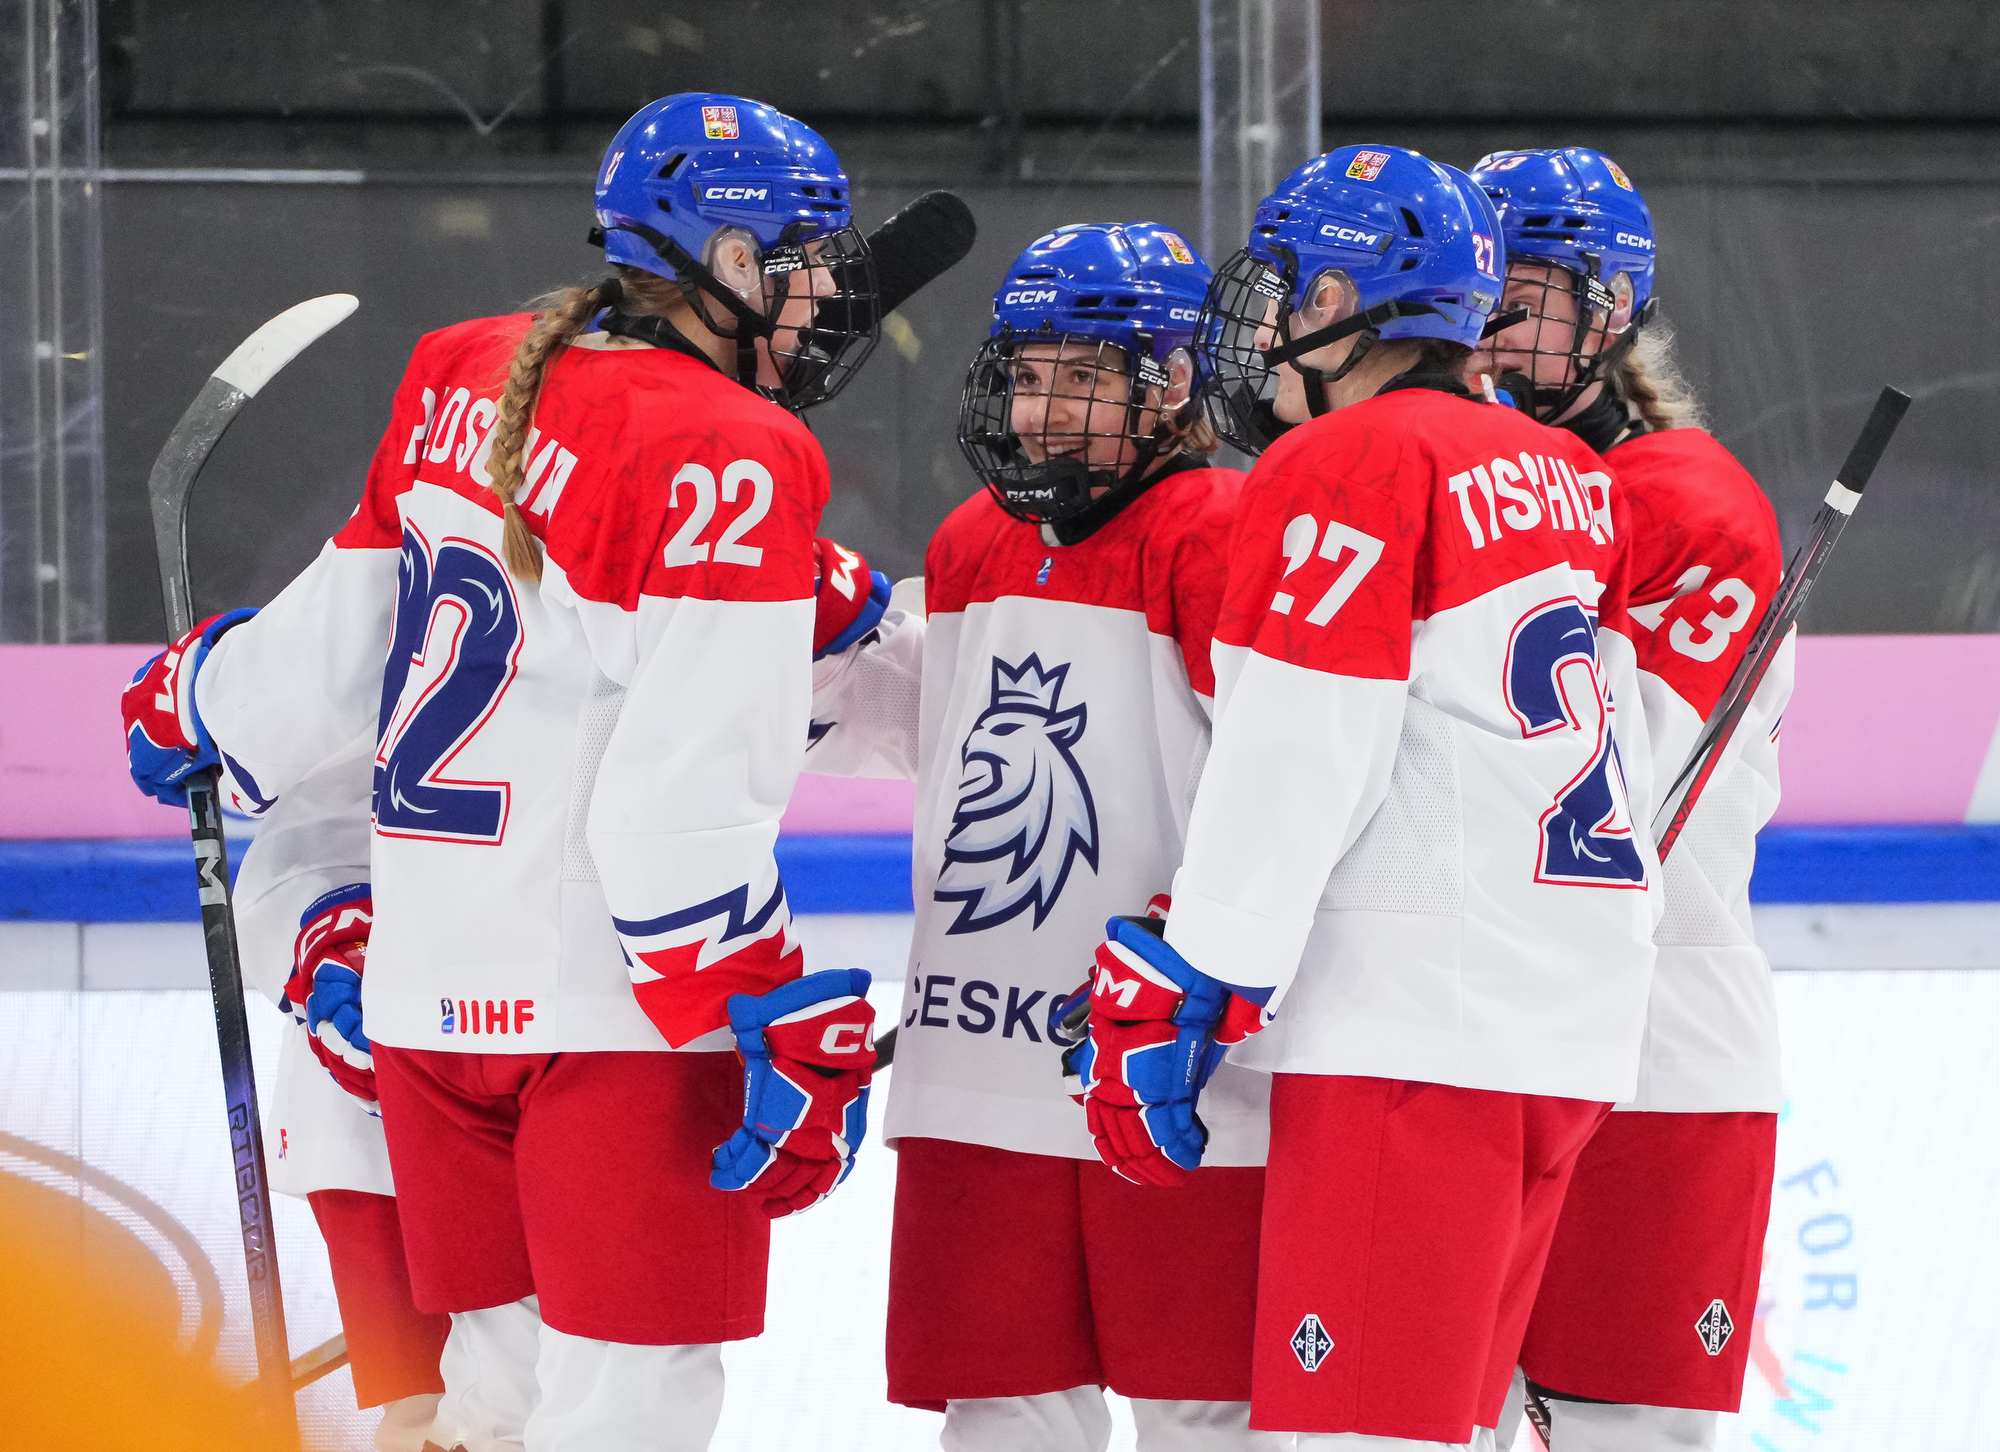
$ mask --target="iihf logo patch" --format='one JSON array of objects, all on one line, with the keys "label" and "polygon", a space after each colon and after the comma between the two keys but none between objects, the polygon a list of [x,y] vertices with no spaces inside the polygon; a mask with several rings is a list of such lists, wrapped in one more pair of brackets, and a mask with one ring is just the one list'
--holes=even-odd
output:
[{"label": "iihf logo patch", "polygon": [[1734,1332],[1734,1323],[1723,1300],[1715,1297],[1695,1324],[1695,1328],[1702,1341],[1706,1354],[1711,1357],[1719,1356]]},{"label": "iihf logo patch", "polygon": [[1086,727],[1087,707],[1077,702],[1064,709],[1059,698],[1070,666],[1062,664],[1046,667],[1032,653],[1017,665],[993,659],[990,703],[973,724],[961,749],[962,777],[933,898],[960,905],[948,934],[982,931],[1030,910],[1038,928],[1052,909],[1077,861],[1097,868],[1097,826],[1092,794],[1074,753]]},{"label": "iihf logo patch", "polygon": [[1308,1373],[1316,1372],[1334,1347],[1334,1343],[1316,1313],[1309,1313],[1302,1320],[1290,1340],[1290,1346],[1302,1369]]},{"label": "iihf logo patch", "polygon": [[447,998],[440,998],[441,1014],[440,1032],[444,1034],[452,1034],[456,1032],[456,1017],[453,1002]]},{"label": "iihf logo patch", "polygon": [[1049,580],[1053,564],[1053,556],[1047,556],[1044,560],[1038,570],[1035,579],[1036,586],[1045,586]]}]

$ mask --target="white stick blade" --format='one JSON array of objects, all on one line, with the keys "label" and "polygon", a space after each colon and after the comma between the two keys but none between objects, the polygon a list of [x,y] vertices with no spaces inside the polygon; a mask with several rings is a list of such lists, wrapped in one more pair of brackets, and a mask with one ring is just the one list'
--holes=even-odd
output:
[{"label": "white stick blade", "polygon": [[351,315],[358,306],[358,299],[351,294],[337,293],[309,299],[283,311],[252,333],[214,371],[214,376],[247,396],[255,396],[264,384],[310,344]]}]

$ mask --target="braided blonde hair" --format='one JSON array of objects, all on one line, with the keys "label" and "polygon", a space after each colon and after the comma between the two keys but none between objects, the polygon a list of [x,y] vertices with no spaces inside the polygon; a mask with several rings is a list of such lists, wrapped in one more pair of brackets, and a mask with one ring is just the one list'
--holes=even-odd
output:
[{"label": "braided blonde hair", "polygon": [[1640,329],[1631,347],[1616,361],[1609,381],[1617,396],[1655,430],[1705,426],[1705,414],[1698,397],[1682,369],[1674,349],[1675,334],[1662,323],[1654,322]]},{"label": "braided blonde hair", "polygon": [[601,309],[615,304],[630,314],[665,314],[684,304],[678,285],[650,273],[620,266],[615,276],[589,287],[560,288],[533,300],[529,306],[538,315],[514,353],[498,405],[488,469],[492,488],[503,508],[503,555],[510,571],[519,580],[538,582],[542,574],[542,551],[516,501],[526,470],[530,426],[548,366],[559,353],[581,335],[591,318]]}]

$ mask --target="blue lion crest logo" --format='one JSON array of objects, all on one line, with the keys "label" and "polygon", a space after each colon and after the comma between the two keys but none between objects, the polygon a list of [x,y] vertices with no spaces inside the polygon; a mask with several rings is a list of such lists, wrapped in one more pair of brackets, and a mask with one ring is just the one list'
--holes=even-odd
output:
[{"label": "blue lion crest logo", "polygon": [[1062,709],[1059,698],[1069,665],[1046,667],[1032,653],[1017,666],[994,658],[990,703],[974,723],[961,749],[962,778],[934,898],[959,905],[948,933],[967,933],[995,926],[1031,909],[1036,928],[1046,919],[1077,861],[1097,869],[1098,838],[1094,802],[1073,750],[1085,731],[1087,708],[1081,703]]}]

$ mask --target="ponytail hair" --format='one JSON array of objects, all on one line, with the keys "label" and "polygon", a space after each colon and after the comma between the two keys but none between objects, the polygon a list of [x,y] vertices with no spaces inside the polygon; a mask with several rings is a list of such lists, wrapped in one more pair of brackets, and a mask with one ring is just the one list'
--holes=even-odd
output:
[{"label": "ponytail hair", "polygon": [[1617,396],[1653,430],[1706,426],[1705,411],[1675,356],[1673,331],[1657,321],[1640,328],[1631,347],[1623,352],[1613,367],[1610,382]]},{"label": "ponytail hair", "polygon": [[542,552],[515,500],[524,478],[529,428],[549,361],[583,332],[590,319],[601,309],[618,302],[621,284],[614,277],[592,287],[566,287],[534,300],[537,317],[515,350],[498,406],[488,470],[493,490],[503,509],[503,554],[511,575],[520,580],[538,583],[542,574]]}]

